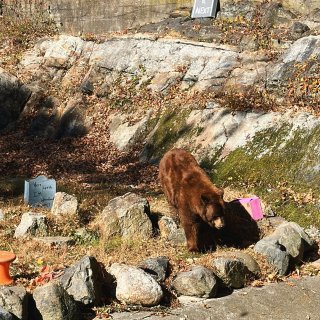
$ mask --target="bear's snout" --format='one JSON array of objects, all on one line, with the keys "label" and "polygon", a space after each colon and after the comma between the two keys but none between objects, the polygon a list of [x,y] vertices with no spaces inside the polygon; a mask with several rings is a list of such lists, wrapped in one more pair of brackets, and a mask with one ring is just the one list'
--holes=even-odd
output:
[{"label": "bear's snout", "polygon": [[221,229],[225,226],[225,222],[223,217],[216,217],[218,218],[214,219],[214,227],[217,229]]}]

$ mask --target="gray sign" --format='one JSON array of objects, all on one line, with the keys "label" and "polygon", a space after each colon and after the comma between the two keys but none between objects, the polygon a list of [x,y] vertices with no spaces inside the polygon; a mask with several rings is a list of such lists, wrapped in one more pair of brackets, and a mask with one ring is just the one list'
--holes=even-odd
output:
[{"label": "gray sign", "polygon": [[216,16],[217,8],[218,8],[219,0],[195,0],[192,11],[191,18],[197,18],[214,17]]},{"label": "gray sign", "polygon": [[56,191],[56,181],[53,179],[49,179],[44,176],[38,176],[37,178],[26,181],[25,180],[24,197],[24,201],[31,206],[41,206],[51,208]]}]

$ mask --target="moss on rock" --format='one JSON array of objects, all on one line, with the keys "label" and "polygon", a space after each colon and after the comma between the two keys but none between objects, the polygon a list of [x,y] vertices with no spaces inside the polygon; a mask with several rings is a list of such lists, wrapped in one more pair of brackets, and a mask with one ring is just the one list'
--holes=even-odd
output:
[{"label": "moss on rock", "polygon": [[157,162],[162,156],[165,152],[171,148],[178,139],[182,137],[189,132],[190,127],[186,124],[186,120],[191,110],[185,108],[178,110],[170,110],[166,111],[164,115],[160,115],[158,122],[155,128],[151,138],[147,143],[144,149],[142,157],[146,160],[153,162]]},{"label": "moss on rock", "polygon": [[[255,136],[253,140],[244,147],[239,148],[232,152],[223,160],[212,162],[211,172],[216,183],[220,185],[232,185],[238,188],[246,188],[260,196],[271,205],[276,213],[290,220],[295,221],[303,226],[314,225],[320,227],[319,197],[319,187],[320,171],[313,169],[319,167],[317,147],[320,140],[320,126],[310,130],[303,129],[293,130],[293,125],[285,125],[277,129],[269,129],[261,132]],[[207,169],[209,165],[208,158],[205,162]]]}]

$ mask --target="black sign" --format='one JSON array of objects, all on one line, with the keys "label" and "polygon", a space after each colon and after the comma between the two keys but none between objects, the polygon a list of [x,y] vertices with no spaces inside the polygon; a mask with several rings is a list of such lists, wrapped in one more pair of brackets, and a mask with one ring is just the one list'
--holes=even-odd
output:
[{"label": "black sign", "polygon": [[219,0],[195,0],[191,16],[191,18],[200,18],[211,17],[215,17],[217,12],[220,8],[220,5]]}]

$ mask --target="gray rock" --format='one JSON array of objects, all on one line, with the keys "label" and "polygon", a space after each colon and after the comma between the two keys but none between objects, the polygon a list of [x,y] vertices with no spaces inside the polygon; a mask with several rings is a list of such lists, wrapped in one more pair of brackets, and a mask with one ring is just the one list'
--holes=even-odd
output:
[{"label": "gray rock", "polygon": [[134,124],[130,124],[128,115],[123,115],[117,114],[113,116],[109,126],[110,137],[110,141],[115,144],[118,150],[123,151],[127,150],[142,137],[143,133],[147,130],[147,124],[150,117],[151,113],[149,112],[139,121]]},{"label": "gray rock", "polygon": [[[307,60],[311,57],[314,57],[314,63],[317,64],[317,59],[320,55],[319,49],[320,43],[320,36],[308,36],[299,39],[293,43],[290,47],[280,58],[278,62],[274,65],[269,65],[267,72],[269,74],[267,83],[270,88],[286,85],[287,81],[293,74],[295,70],[295,63],[301,63]],[[310,70],[312,69],[310,66]]]},{"label": "gray rock", "polygon": [[122,302],[128,304],[147,306],[154,306],[159,304],[163,296],[163,292],[159,284],[146,272],[139,268],[122,264],[115,263],[111,265],[109,269],[109,273],[116,278],[116,298]]},{"label": "gray rock", "polygon": [[286,222],[277,227],[276,230],[269,236],[265,238],[269,239],[271,238],[276,240],[280,245],[284,246],[288,254],[293,258],[302,259],[304,252],[312,247],[313,242],[310,238],[305,232],[297,223],[291,222]]},{"label": "gray rock", "polygon": [[3,320],[14,320],[13,316],[12,314],[1,307],[0,308],[0,319]]},{"label": "gray rock", "polygon": [[17,120],[19,116],[31,94],[31,91],[25,86],[15,77],[4,70],[5,69],[0,68],[0,130],[4,129],[10,122]]},{"label": "gray rock", "polygon": [[186,239],[185,232],[183,228],[178,228],[175,232],[171,233],[168,237],[168,241],[170,241],[173,245],[180,246],[185,246],[187,241]]},{"label": "gray rock", "polygon": [[152,223],[148,216],[150,213],[150,208],[147,200],[138,196],[138,195],[132,193],[128,193],[124,195],[113,199],[109,201],[108,206],[104,208],[101,216],[101,220],[100,228],[105,239],[109,239],[115,236],[120,236],[127,239],[131,238],[135,238],[138,236],[145,238],[150,238],[152,235]]},{"label": "gray rock", "polygon": [[159,219],[158,224],[160,232],[160,236],[165,239],[169,240],[173,245],[180,246],[185,246],[186,244],[186,239],[185,232],[183,228],[179,228],[173,218],[166,216],[164,216]]},{"label": "gray rock", "polygon": [[235,251],[223,255],[227,258],[231,257],[239,259],[247,268],[252,274],[259,275],[261,271],[261,270],[258,263],[257,262],[251,255],[245,252],[239,251]]},{"label": "gray rock", "polygon": [[76,215],[78,212],[78,202],[77,198],[73,195],[70,195],[64,192],[57,192],[55,195],[53,203],[51,210],[52,214],[59,216],[62,215],[71,215],[69,216]]},{"label": "gray rock", "polygon": [[79,319],[79,315],[77,314],[76,303],[71,296],[69,296],[65,289],[59,284],[53,282],[49,282],[49,283],[43,286],[36,288],[33,293],[33,296],[35,303],[36,308],[40,315],[39,319],[46,320],[75,320]]},{"label": "gray rock", "polygon": [[310,29],[307,25],[300,22],[294,22],[290,28],[290,35],[292,39],[296,40],[302,37],[304,33],[310,30]]},{"label": "gray rock", "polygon": [[309,19],[314,22],[316,23],[320,23],[320,8],[318,7],[314,9],[314,11],[313,9],[309,15]]},{"label": "gray rock", "polygon": [[289,266],[290,258],[293,258],[299,261],[303,258],[304,252],[312,247],[313,242],[310,238],[299,225],[293,222],[284,222],[277,227],[273,233],[259,241],[254,248],[255,251],[266,256],[269,263],[278,271],[281,276],[287,273]]},{"label": "gray rock", "polygon": [[245,265],[240,259],[234,258],[227,258],[221,257],[213,260],[212,264],[216,270],[217,275],[223,282],[226,286],[237,289],[242,288],[245,284],[246,279],[250,276],[250,272]]},{"label": "gray rock", "polygon": [[64,275],[60,279],[61,284],[68,293],[68,294],[72,296],[74,300],[82,303],[86,305],[93,304],[97,305],[101,301],[102,291],[102,281],[103,277],[101,268],[95,258],[91,256],[84,256],[82,259],[72,266],[70,268],[66,269]]},{"label": "gray rock", "polygon": [[49,246],[64,247],[72,245],[75,243],[74,239],[70,237],[56,236],[50,236],[46,237],[38,237],[33,239],[33,240],[41,242]]},{"label": "gray rock", "polygon": [[2,209],[0,209],[0,221],[5,219],[5,215]]},{"label": "gray rock", "polygon": [[286,252],[284,247],[279,244],[276,240],[272,239],[265,239],[265,238],[256,243],[257,244],[253,247],[256,252],[266,256],[268,263],[274,267],[277,272],[281,275],[285,275],[287,273],[289,266],[290,257],[288,253]]},{"label": "gray rock", "polygon": [[84,42],[81,38],[77,37],[61,35],[55,43],[46,44],[44,48],[45,50],[43,59],[46,66],[53,67],[58,69],[63,68],[68,68],[73,65],[74,62],[78,59],[82,52],[84,46]]},{"label": "gray rock", "polygon": [[27,212],[22,215],[22,218],[20,223],[16,229],[14,235],[15,238],[30,236],[36,236],[47,235],[48,231],[47,221],[46,220],[46,216],[38,213],[31,212]]},{"label": "gray rock", "polygon": [[[197,79],[194,87],[195,89],[214,87],[221,87],[225,80],[226,75],[237,65],[237,53],[233,51],[233,48],[212,44],[193,45],[193,43],[180,43],[177,41],[166,41],[168,40],[155,41],[148,39],[116,39],[118,41],[99,44],[95,46],[95,50],[90,57],[90,65],[97,64],[97,66],[105,69],[129,72],[133,74],[141,73],[141,63],[144,69],[144,76],[155,78],[154,83],[156,90],[164,90],[174,82],[176,78],[181,76],[177,71],[177,66],[185,66],[188,68],[184,79]],[[213,55],[216,59],[211,59]],[[147,60],[144,58],[148,56]]]},{"label": "gray rock", "polygon": [[172,282],[172,287],[176,290],[179,295],[183,295],[199,297],[204,298],[211,298],[216,296],[218,286],[215,274],[210,270],[202,266],[193,266],[191,271],[179,272]]},{"label": "gray rock", "polygon": [[89,80],[88,79],[84,79],[80,86],[80,90],[85,94],[92,95],[94,91],[94,87],[93,83]]},{"label": "gray rock", "polygon": [[28,319],[28,296],[26,290],[22,287],[14,286],[10,287],[6,286],[0,286],[0,306],[5,310],[13,315],[15,319],[19,319],[24,320]]},{"label": "gray rock", "polygon": [[159,219],[158,224],[160,232],[160,236],[163,238],[168,239],[171,235],[177,231],[178,227],[174,220],[170,217],[166,216],[163,216]]},{"label": "gray rock", "polygon": [[70,137],[79,137],[84,135],[87,131],[90,124],[90,118],[86,116],[86,111],[87,107],[83,98],[82,94],[77,94],[69,100],[62,114],[55,132],[55,138]]},{"label": "gray rock", "polygon": [[265,3],[260,10],[262,11],[262,13],[261,24],[267,28],[289,23],[293,20],[292,19],[296,18],[296,15],[294,14],[289,10],[283,7],[281,3],[269,2],[271,3]]},{"label": "gray rock", "polygon": [[150,274],[157,282],[162,282],[165,280],[167,272],[169,260],[167,257],[158,257],[156,258],[150,258],[145,260],[141,262],[138,266],[146,272]]}]

